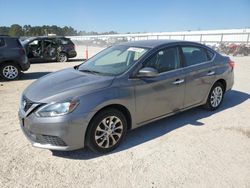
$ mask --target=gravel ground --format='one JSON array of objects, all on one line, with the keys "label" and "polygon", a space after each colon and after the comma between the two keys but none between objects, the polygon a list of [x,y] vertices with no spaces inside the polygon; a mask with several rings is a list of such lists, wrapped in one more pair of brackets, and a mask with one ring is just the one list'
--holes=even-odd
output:
[{"label": "gravel ground", "polygon": [[[17,114],[20,94],[34,80],[48,73],[78,64],[78,59],[84,57],[86,47],[77,47],[79,57],[69,63],[48,63],[32,64],[31,69],[23,75],[20,81],[0,82],[0,187],[121,187],[141,187],[145,188],[164,187],[250,187],[250,102],[249,98],[250,88],[250,57],[233,57],[236,63],[235,74],[235,84],[233,90],[226,94],[224,102],[220,109],[214,112],[209,112],[200,108],[196,108],[142,127],[130,132],[120,147],[112,153],[104,156],[97,155],[86,149],[68,152],[52,152],[48,150],[33,148],[24,136],[19,126]],[[90,47],[90,53],[94,53],[100,49]]]}]

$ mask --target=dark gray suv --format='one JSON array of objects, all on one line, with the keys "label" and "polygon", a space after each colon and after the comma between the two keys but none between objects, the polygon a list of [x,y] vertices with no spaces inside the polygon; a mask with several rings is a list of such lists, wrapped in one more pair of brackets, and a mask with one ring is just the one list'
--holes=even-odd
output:
[{"label": "dark gray suv", "polygon": [[24,133],[34,146],[55,150],[73,150],[87,146],[94,151],[102,153],[111,151],[118,146],[128,131],[148,123],[180,112],[201,105],[210,110],[215,110],[222,104],[224,93],[232,88],[234,81],[234,62],[227,57],[221,55],[208,47],[197,43],[182,41],[154,40],[156,41],[146,41],[130,42],[114,46],[106,49],[79,66],[62,70],[48,75],[32,83],[22,94],[19,113],[21,127]]},{"label": "dark gray suv", "polygon": [[18,38],[0,35],[0,75],[3,79],[8,81],[18,79],[21,71],[25,71],[29,69],[30,65],[25,50],[21,44]]}]

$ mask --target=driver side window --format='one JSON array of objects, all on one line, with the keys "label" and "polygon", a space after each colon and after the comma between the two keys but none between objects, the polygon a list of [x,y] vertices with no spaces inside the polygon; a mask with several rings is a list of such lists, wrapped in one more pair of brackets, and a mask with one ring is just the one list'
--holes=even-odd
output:
[{"label": "driver side window", "polygon": [[180,68],[180,62],[178,48],[176,47],[171,47],[173,48],[169,48],[162,50],[159,51],[151,57],[145,62],[144,67],[150,67],[154,68],[160,73],[161,73],[173,70]]}]

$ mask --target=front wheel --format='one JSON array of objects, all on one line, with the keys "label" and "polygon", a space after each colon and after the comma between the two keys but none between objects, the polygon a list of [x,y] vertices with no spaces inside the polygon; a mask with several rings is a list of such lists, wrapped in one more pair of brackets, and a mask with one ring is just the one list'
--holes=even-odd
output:
[{"label": "front wheel", "polygon": [[13,63],[5,63],[7,64],[3,64],[0,68],[1,73],[0,74],[3,79],[7,81],[15,80],[19,78],[20,74],[20,70],[19,66]]},{"label": "front wheel", "polygon": [[205,105],[204,106],[206,109],[211,110],[212,110],[212,111],[217,109],[221,104],[223,100],[224,96],[224,91],[225,89],[223,85],[219,82],[218,82],[216,83],[215,83],[211,90],[207,99],[207,101]]},{"label": "front wheel", "polygon": [[127,122],[125,116],[119,111],[115,109],[108,109],[98,113],[91,122],[89,126],[89,128],[86,134],[86,143],[89,148],[93,151],[97,153],[105,153],[110,152],[119,146],[119,145],[125,136],[127,131]]}]

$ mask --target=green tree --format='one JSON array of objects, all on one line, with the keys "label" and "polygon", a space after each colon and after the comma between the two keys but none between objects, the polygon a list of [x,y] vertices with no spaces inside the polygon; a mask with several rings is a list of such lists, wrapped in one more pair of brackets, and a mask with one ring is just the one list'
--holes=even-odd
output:
[{"label": "green tree", "polygon": [[8,35],[9,33],[10,28],[8,27],[2,26],[4,27],[0,27],[0,35]]},{"label": "green tree", "polygon": [[24,25],[22,28],[21,26],[17,24],[14,24],[9,27],[4,26],[0,26],[0,34],[3,35],[8,35],[20,37],[21,36],[29,36],[27,37],[36,36],[42,36],[50,34],[55,34],[59,36],[66,36],[85,35],[89,35],[108,34],[115,34],[118,32],[112,31],[100,33],[93,31],[88,32],[84,31],[79,31],[79,32],[72,27],[70,26],[59,27],[55,25],[50,26],[48,25],[38,26]]},{"label": "green tree", "polygon": [[26,36],[31,36],[30,32],[31,26],[29,25],[24,25],[23,28],[23,34]]},{"label": "green tree", "polygon": [[13,26],[12,24],[9,31],[9,35],[14,36],[19,36],[17,37],[23,36],[23,31],[21,26],[17,24],[13,24]]}]

